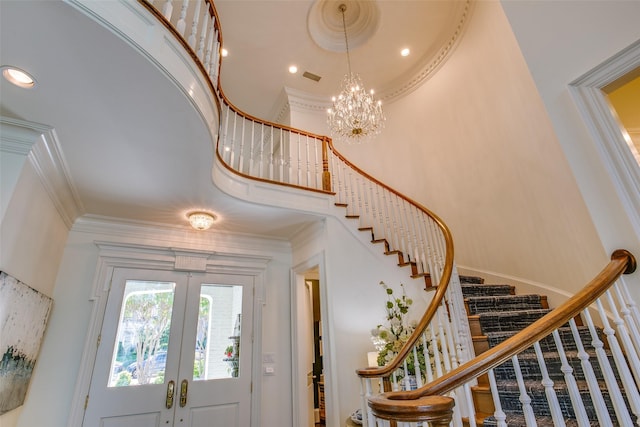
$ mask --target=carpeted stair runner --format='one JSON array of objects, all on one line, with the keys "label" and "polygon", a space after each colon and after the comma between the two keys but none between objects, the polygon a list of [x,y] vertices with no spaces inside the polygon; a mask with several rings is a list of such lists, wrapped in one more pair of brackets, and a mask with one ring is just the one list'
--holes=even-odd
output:
[{"label": "carpeted stair runner", "polygon": [[[514,287],[509,285],[484,284],[480,277],[461,276],[462,290],[474,341],[485,340],[484,348],[492,348],[551,311],[544,296],[536,295],[516,295]],[[542,381],[542,375],[535,351],[532,346],[519,355],[518,359],[528,393],[532,400],[532,406],[538,427],[554,426]],[[494,370],[502,408],[507,416],[507,426],[512,427],[521,427],[526,426],[522,412],[520,392],[512,362],[508,361]],[[553,387],[556,393],[567,427],[577,426],[574,412],[561,368],[562,364],[553,336],[548,336],[540,342],[549,375],[554,383]],[[564,353],[571,367],[592,426],[598,426],[595,410],[591,400],[572,331],[568,325],[558,330]],[[596,357],[591,345],[592,339],[588,328],[581,325],[578,318],[578,330],[584,346],[590,356],[590,361],[596,376],[601,383],[600,388],[610,413],[614,414],[599,364],[595,363]],[[493,414],[487,413],[485,417],[481,415],[483,426],[488,427],[497,425]],[[481,409],[475,409],[482,413]]]}]

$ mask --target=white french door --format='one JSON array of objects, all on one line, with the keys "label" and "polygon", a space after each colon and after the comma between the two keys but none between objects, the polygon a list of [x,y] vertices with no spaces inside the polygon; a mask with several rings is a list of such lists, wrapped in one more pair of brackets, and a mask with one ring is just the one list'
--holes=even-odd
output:
[{"label": "white french door", "polygon": [[161,426],[218,427],[250,427],[251,381],[253,276],[130,269],[114,269],[83,423],[83,427],[157,427]]}]

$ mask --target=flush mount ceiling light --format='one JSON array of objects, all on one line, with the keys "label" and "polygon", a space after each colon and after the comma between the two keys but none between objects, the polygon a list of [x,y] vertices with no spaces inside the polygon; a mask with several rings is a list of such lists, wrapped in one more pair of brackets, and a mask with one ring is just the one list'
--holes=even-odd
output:
[{"label": "flush mount ceiling light", "polygon": [[203,231],[209,229],[213,224],[216,218],[213,214],[207,212],[201,211],[196,211],[188,214],[188,219],[190,224],[194,229]]},{"label": "flush mount ceiling light", "polygon": [[10,66],[2,66],[0,68],[3,76],[6,80],[19,87],[26,88],[33,88],[36,83],[34,78],[29,74],[23,70],[16,67]]},{"label": "flush mount ceiling light", "polygon": [[384,117],[380,101],[373,100],[373,90],[367,92],[358,74],[352,73],[345,18],[346,4],[339,4],[339,10],[342,15],[342,19],[348,66],[348,73],[343,80],[341,94],[332,98],[333,106],[328,111],[328,124],[330,131],[333,135],[350,143],[358,143],[363,142],[379,134],[384,126]]}]

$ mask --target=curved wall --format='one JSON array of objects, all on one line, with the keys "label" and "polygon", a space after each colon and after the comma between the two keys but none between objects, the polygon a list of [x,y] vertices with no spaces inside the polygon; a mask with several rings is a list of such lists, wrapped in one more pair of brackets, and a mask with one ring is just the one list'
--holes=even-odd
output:
[{"label": "curved wall", "polygon": [[456,247],[456,258],[459,265],[478,272],[506,277],[514,281],[537,284],[560,296],[573,293],[591,279],[608,260],[579,189],[503,10],[498,2],[476,2],[467,28],[459,45],[439,71],[412,94],[384,107],[387,116],[386,129],[377,140],[367,145],[349,146],[336,145],[348,158],[374,176],[427,206],[443,218],[452,230]]}]

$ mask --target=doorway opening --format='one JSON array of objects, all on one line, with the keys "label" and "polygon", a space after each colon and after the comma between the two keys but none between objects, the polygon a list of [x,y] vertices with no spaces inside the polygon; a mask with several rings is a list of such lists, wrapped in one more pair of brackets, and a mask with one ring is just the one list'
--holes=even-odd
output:
[{"label": "doorway opening", "polygon": [[293,393],[298,397],[294,415],[298,425],[302,427],[324,426],[327,418],[326,407],[325,366],[323,336],[323,324],[321,312],[321,284],[318,265],[296,272],[292,295],[294,303],[294,359],[296,368],[294,375],[296,379],[294,383],[296,388]]}]

